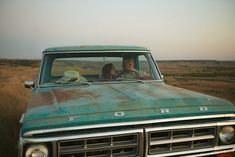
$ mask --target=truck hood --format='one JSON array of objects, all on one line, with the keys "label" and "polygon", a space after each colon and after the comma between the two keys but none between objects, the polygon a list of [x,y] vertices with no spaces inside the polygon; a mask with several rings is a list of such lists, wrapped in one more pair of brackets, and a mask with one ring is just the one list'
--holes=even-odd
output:
[{"label": "truck hood", "polygon": [[[233,105],[225,100],[202,94],[179,88],[167,85],[163,83],[120,83],[118,84],[103,84],[76,86],[67,86],[59,87],[41,88],[34,92],[28,106],[29,106],[28,110],[25,115],[22,129],[22,133],[35,130],[57,128],[63,127],[80,126],[95,124],[103,124],[119,122],[125,122],[147,120],[179,117],[192,116],[196,116],[214,114],[219,114],[234,113],[234,109]],[[161,113],[161,109],[166,109],[170,112]],[[201,107],[206,107],[208,110],[200,110]]]}]

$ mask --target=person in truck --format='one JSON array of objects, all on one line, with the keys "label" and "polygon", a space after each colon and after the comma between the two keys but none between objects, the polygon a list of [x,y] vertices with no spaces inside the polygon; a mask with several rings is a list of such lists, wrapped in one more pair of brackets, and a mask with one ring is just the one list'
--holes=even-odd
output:
[{"label": "person in truck", "polygon": [[123,69],[120,73],[118,77],[118,78],[131,79],[136,79],[138,78],[140,73],[139,71],[135,69],[135,58],[131,56],[127,56],[123,58]]},{"label": "person in truck", "polygon": [[105,79],[114,79],[116,76],[116,70],[115,66],[111,63],[107,63],[109,64],[105,64],[102,69],[102,78]]}]

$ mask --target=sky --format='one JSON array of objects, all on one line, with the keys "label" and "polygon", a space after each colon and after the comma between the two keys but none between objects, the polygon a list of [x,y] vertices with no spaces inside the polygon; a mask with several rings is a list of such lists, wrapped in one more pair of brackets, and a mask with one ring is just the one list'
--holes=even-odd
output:
[{"label": "sky", "polygon": [[40,59],[44,49],[49,47],[62,46],[87,45],[134,45],[146,47],[150,49],[155,59],[162,60],[235,60],[235,0],[0,0],[0,58],[17,59]]}]

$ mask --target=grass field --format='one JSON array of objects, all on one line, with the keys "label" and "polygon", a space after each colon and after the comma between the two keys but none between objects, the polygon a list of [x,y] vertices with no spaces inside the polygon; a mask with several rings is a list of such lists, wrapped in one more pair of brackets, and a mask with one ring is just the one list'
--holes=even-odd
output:
[{"label": "grass field", "polygon": [[235,105],[235,61],[159,61],[159,67],[162,73],[165,77],[165,82],[171,85],[180,87],[199,92],[219,97],[231,101]]},{"label": "grass field", "polygon": [[[0,157],[10,157],[17,156],[17,150],[16,145],[19,128],[20,127],[18,123],[21,115],[25,110],[27,105],[27,102],[31,94],[30,89],[25,89],[23,83],[24,80],[32,80],[37,78],[38,69],[39,65],[39,61],[35,60],[0,60],[0,125]],[[166,83],[176,86],[212,95],[220,97],[228,100],[235,104],[235,61],[228,61],[224,62],[218,61],[159,61],[159,67],[164,77]]]}]

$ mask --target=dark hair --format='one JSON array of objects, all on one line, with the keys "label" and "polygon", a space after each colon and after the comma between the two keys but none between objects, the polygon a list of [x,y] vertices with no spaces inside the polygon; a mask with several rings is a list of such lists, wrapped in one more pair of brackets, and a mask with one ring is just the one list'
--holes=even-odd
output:
[{"label": "dark hair", "polygon": [[111,63],[107,63],[109,64],[105,64],[102,69],[102,78],[109,79],[111,76],[111,71],[114,65]]}]

